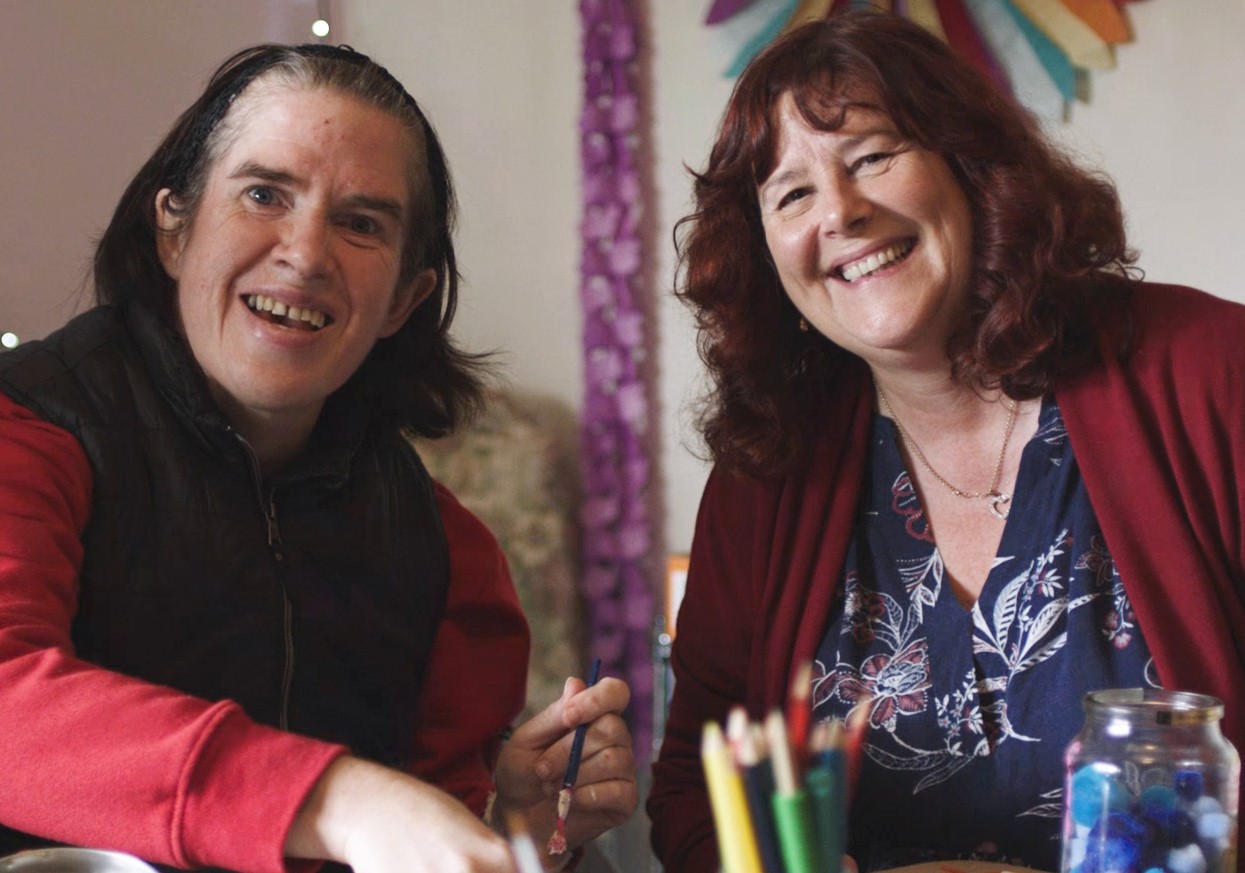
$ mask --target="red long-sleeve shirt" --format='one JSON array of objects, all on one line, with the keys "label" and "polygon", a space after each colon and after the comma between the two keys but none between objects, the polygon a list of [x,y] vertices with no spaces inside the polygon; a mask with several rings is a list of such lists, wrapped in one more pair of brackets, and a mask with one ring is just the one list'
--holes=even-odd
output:
[{"label": "red long-sleeve shirt", "polygon": [[[76,657],[69,633],[77,602],[77,574],[82,558],[82,533],[89,520],[93,474],[76,440],[0,394],[0,774],[0,822],[14,828],[72,844],[121,849],[161,863],[277,873],[288,868],[281,850],[287,832],[304,798],[330,762],[347,751],[342,747],[254,723],[235,703],[207,701],[98,667]],[[437,486],[437,502],[451,554],[451,585],[424,683],[414,773],[483,811],[501,732],[523,705],[529,635],[502,553],[491,533],[446,490]]]}]

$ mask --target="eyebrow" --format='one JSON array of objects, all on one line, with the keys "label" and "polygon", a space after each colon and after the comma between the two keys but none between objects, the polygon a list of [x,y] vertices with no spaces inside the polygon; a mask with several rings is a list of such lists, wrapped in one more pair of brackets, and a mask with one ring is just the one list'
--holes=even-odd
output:
[{"label": "eyebrow", "polygon": [[[229,175],[229,179],[254,179],[275,184],[289,186],[298,186],[298,180],[293,174],[254,162],[248,161],[240,165]],[[402,220],[404,212],[402,204],[396,200],[359,193],[348,196],[343,203],[348,206],[361,208],[389,215],[398,220]]]}]

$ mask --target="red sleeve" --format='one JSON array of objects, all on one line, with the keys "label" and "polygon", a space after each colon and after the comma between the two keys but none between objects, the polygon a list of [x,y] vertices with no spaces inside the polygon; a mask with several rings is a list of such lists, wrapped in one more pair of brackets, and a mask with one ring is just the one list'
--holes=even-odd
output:
[{"label": "red sleeve", "polygon": [[459,798],[478,814],[483,812],[502,736],[524,704],[530,642],[529,631],[501,549],[490,531],[445,488],[437,483],[438,504],[450,549],[451,577],[446,608],[433,649],[425,683],[414,773]]},{"label": "red sleeve", "polygon": [[653,766],[654,780],[647,807],[652,823],[652,838],[655,851],[666,868],[691,873],[715,873],[719,869],[717,849],[700,756],[701,731],[708,720],[723,722],[730,706],[745,702],[753,643],[753,622],[759,608],[753,543],[756,535],[757,498],[749,489],[754,482],[714,471],[710,476],[701,501],[691,552],[686,592],[678,613],[672,656],[674,691],[659,759]]},{"label": "red sleeve", "polygon": [[256,725],[232,702],[212,703],[107,670],[76,658],[69,633],[77,602],[77,577],[82,557],[81,535],[88,521],[92,484],[90,465],[77,441],[0,394],[0,769],[5,787],[0,793],[0,822],[56,841],[124,850],[157,862],[189,867],[210,865],[268,873],[287,869],[281,851],[286,833],[302,801],[329,762],[345,749]]}]

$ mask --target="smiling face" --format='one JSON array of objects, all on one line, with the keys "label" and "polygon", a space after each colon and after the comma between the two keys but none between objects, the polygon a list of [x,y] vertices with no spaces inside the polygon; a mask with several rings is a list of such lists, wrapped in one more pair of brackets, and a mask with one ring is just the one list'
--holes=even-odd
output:
[{"label": "smiling face", "polygon": [[176,283],[179,324],[219,406],[252,443],[299,445],[310,432],[326,398],[350,378],[379,339],[395,332],[435,285],[436,274],[428,269],[399,284],[404,235],[411,218],[410,166],[422,151],[399,121],[379,109],[339,91],[259,83],[252,84],[229,112],[222,151],[214,160],[193,216],[185,222],[168,210],[168,189],[157,195],[157,213],[163,230],[158,243],[162,265]]},{"label": "smiling face", "polygon": [[971,270],[972,224],[969,202],[944,159],[903,140],[886,114],[862,107],[850,108],[840,129],[828,132],[810,127],[787,94],[778,103],[778,141],[775,170],[759,185],[758,196],[767,245],[786,293],[809,323],[833,342],[876,366],[946,366],[946,342],[963,314]]}]

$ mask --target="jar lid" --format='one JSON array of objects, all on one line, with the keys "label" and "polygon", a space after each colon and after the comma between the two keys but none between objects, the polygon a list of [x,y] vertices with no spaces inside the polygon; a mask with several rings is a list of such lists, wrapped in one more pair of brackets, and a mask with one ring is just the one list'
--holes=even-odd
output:
[{"label": "jar lid", "polygon": [[1222,719],[1224,708],[1222,701],[1215,697],[1197,693],[1148,688],[1124,688],[1094,691],[1086,693],[1083,704],[1087,714],[1092,716],[1152,721],[1159,724],[1189,724],[1214,722]]}]

